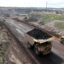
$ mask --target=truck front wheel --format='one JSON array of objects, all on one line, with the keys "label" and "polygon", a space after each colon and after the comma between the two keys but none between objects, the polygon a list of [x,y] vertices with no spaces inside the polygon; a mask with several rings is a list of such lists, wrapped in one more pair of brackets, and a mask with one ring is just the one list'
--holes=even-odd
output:
[{"label": "truck front wheel", "polygon": [[41,54],[39,53],[41,52],[39,52],[37,47],[34,47],[34,50],[37,55]]}]

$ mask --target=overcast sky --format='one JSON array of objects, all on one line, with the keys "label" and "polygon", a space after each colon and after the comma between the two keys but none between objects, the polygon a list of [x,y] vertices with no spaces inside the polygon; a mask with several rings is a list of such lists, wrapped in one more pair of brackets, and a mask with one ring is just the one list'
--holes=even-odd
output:
[{"label": "overcast sky", "polygon": [[57,8],[64,7],[64,0],[4,0],[0,0],[0,6],[11,7],[46,7],[46,1],[48,2],[47,6],[50,7],[56,7]]}]

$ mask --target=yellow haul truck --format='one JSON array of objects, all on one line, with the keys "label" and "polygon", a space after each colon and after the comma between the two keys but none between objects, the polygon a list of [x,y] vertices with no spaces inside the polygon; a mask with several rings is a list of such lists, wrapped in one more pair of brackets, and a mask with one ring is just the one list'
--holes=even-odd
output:
[{"label": "yellow haul truck", "polygon": [[54,37],[47,33],[39,29],[35,29],[37,28],[34,29],[26,33],[25,36],[28,42],[28,44],[27,44],[29,48],[33,47],[34,49],[36,54],[39,55],[41,53],[44,55],[46,55],[50,53],[51,51],[52,45],[52,41],[54,38]]}]

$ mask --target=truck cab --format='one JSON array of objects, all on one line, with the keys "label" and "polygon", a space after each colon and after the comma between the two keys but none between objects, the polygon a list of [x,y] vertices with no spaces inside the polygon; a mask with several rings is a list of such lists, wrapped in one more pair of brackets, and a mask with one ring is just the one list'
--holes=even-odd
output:
[{"label": "truck cab", "polygon": [[52,37],[46,40],[37,40],[39,41],[34,40],[35,44],[34,43],[34,48],[37,55],[41,54],[40,53],[44,55],[50,54],[52,47],[52,39],[53,41],[55,37]]}]

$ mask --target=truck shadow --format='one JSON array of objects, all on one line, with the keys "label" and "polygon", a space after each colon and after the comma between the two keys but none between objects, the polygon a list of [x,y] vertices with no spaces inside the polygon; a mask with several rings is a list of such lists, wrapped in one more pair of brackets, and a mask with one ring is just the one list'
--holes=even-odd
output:
[{"label": "truck shadow", "polygon": [[38,54],[37,56],[31,48],[30,51],[40,63],[41,64],[64,64],[64,59],[63,59],[53,52],[52,51],[50,55],[47,55],[43,56],[42,54],[38,56]]}]

